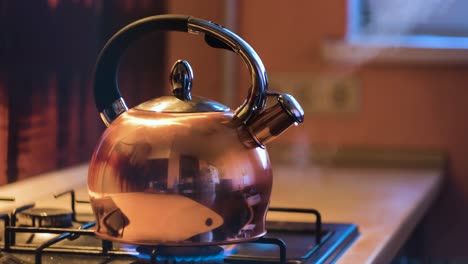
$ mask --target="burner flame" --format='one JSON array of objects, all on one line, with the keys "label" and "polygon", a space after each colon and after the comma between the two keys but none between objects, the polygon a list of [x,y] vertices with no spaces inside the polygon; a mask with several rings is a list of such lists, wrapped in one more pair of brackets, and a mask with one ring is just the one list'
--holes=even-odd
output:
[{"label": "burner flame", "polygon": [[141,260],[148,261],[151,263],[223,263],[224,258],[235,253],[237,249],[236,245],[222,246],[138,246],[128,245],[125,250],[129,251],[138,252],[137,258]]},{"label": "burner flame", "polygon": [[237,253],[238,249],[238,245],[236,244],[232,244],[230,245],[220,246],[223,248],[224,252],[224,258],[226,258],[232,255]]}]

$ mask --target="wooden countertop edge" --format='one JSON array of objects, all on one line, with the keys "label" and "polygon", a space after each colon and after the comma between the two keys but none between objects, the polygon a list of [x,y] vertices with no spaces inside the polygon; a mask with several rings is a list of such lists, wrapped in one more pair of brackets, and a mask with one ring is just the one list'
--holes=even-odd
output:
[{"label": "wooden countertop edge", "polygon": [[416,203],[412,211],[401,223],[398,230],[394,234],[394,235],[388,238],[389,240],[377,253],[369,257],[369,263],[381,264],[384,263],[390,263],[394,258],[398,252],[427,212],[438,196],[442,188],[443,177],[442,172],[437,177],[433,184],[426,194]]},{"label": "wooden countertop edge", "polygon": [[[360,168],[364,167],[369,168],[387,168],[430,169],[443,167],[446,163],[447,159],[447,155],[444,151],[435,149],[392,148],[386,147],[346,146],[335,146],[325,145],[301,146],[278,143],[269,147],[269,153],[273,164],[280,164],[292,166],[296,166],[298,162],[309,162],[317,166],[339,168]],[[297,151],[301,156],[300,160],[297,157]]]}]

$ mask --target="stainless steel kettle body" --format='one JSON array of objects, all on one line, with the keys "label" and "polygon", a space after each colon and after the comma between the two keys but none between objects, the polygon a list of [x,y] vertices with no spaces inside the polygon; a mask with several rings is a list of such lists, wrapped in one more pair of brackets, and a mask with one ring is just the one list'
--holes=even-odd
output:
[{"label": "stainless steel kettle body", "polygon": [[[238,36],[219,25],[192,17],[177,15],[161,15],[146,18],[132,23],[114,35],[101,52],[96,67],[94,88],[97,107],[107,128],[97,144],[89,167],[88,186],[91,203],[97,222],[96,233],[100,238],[127,243],[151,245],[190,245],[227,244],[255,239],[265,234],[265,219],[272,187],[272,174],[269,158],[264,144],[275,138],[290,126],[303,121],[303,110],[291,95],[268,92],[267,76],[262,63],[253,49]],[[120,94],[116,81],[119,58],[132,42],[143,35],[154,30],[171,30],[204,33],[205,39],[211,46],[229,49],[241,56],[251,73],[252,85],[245,103],[234,112],[222,104],[191,95],[193,72],[187,61],[176,61],[171,73],[173,95],[149,100],[129,110]],[[265,109],[267,97],[273,97],[277,101],[274,106]]]}]

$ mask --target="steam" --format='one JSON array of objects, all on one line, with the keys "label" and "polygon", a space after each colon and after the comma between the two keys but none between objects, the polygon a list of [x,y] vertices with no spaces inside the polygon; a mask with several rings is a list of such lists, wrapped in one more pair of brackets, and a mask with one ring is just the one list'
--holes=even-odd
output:
[{"label": "steam", "polygon": [[[348,33],[348,41],[345,45],[335,42],[325,45],[323,52],[331,60],[346,61],[347,63],[336,64],[331,73],[335,78],[349,78],[361,66],[381,56],[389,58],[402,47],[434,47],[439,44],[440,38],[433,36],[429,36],[434,28],[440,35],[456,35],[450,27],[455,23],[461,27],[466,24],[466,31],[468,34],[468,24],[464,19],[464,13],[468,5],[465,0],[351,0],[351,11]],[[323,148],[313,145],[306,144],[308,138],[298,136],[294,151],[291,155],[297,157],[296,164],[305,167],[312,160],[320,160],[331,166],[334,158],[342,150],[343,144],[339,138],[333,139],[331,143]],[[468,43],[465,39],[463,43],[458,41],[456,45],[462,45]],[[359,24],[357,16],[361,16],[362,24]]]}]

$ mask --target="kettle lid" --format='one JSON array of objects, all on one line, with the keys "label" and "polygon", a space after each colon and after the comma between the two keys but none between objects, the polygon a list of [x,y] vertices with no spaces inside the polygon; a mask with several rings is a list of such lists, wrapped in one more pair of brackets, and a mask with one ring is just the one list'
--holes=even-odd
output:
[{"label": "kettle lid", "polygon": [[146,111],[160,112],[177,113],[213,112],[225,112],[230,110],[229,107],[215,101],[210,100],[203,97],[193,96],[191,94],[191,89],[193,78],[193,72],[189,63],[185,60],[177,60],[171,69],[170,79],[172,87],[173,96],[165,96],[147,101],[136,106],[135,109]]}]

